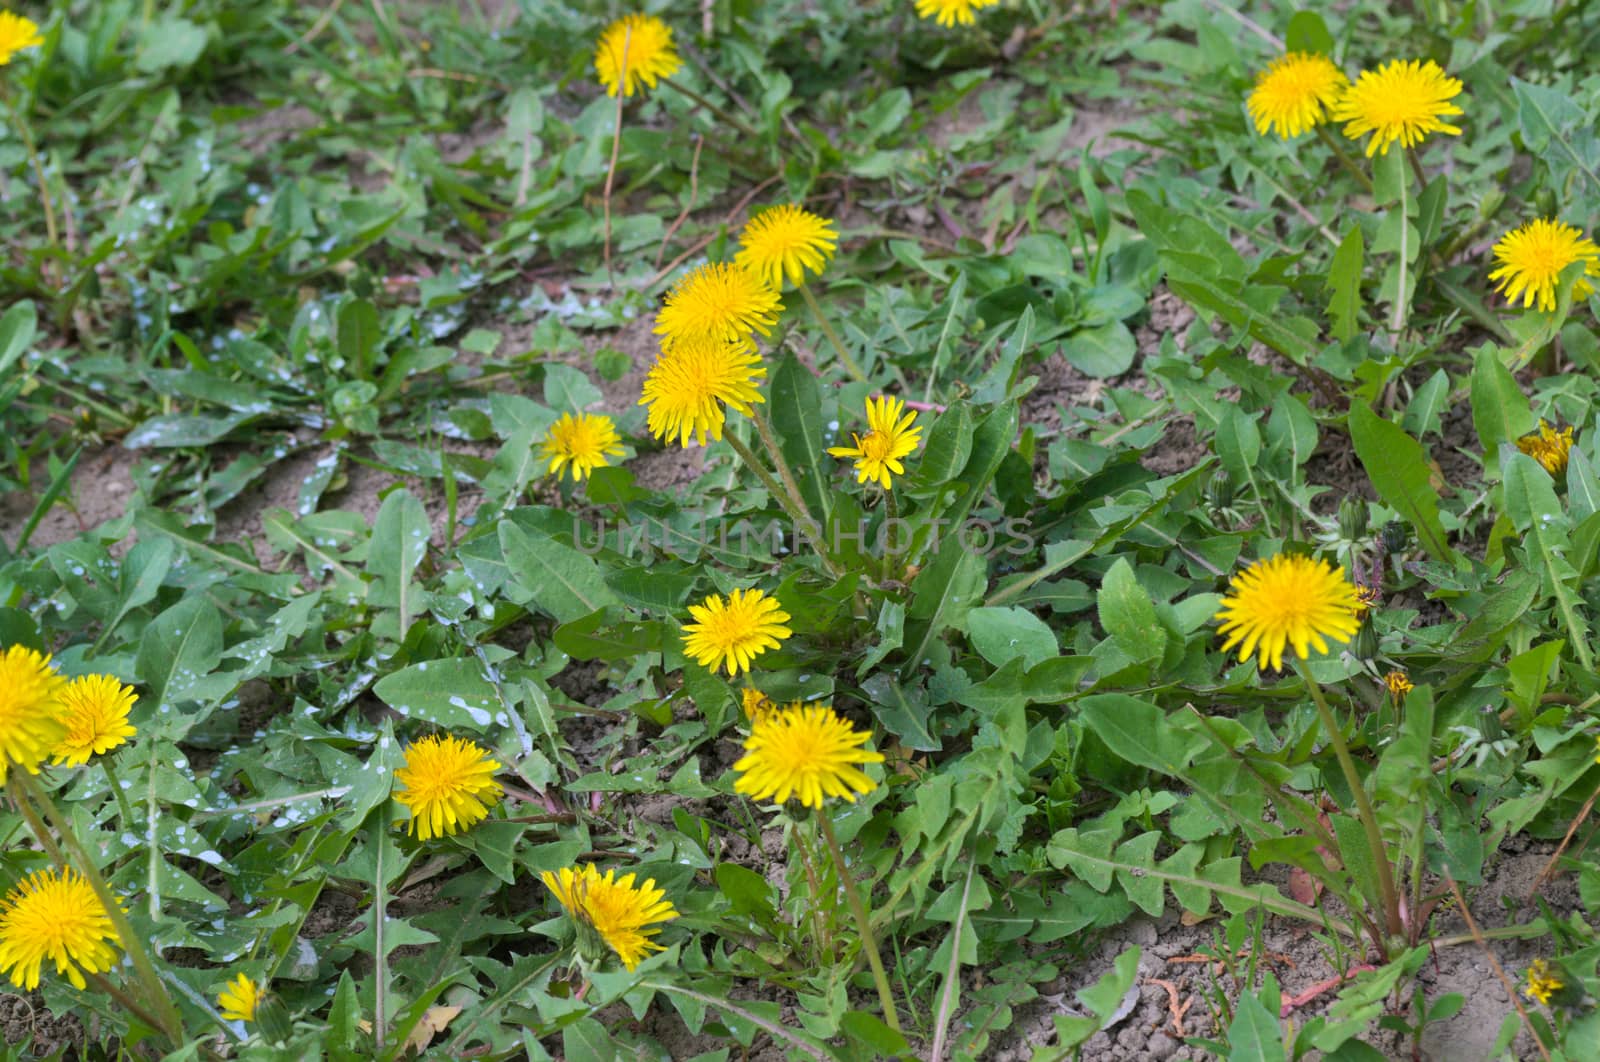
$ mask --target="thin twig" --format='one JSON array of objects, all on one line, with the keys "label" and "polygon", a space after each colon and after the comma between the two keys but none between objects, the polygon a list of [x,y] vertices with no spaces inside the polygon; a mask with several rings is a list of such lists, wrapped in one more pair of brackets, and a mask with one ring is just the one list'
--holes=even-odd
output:
[{"label": "thin twig", "polygon": [[699,133],[694,133],[694,151],[691,162],[690,185],[689,196],[682,211],[674,221],[663,236],[655,263],[655,268],[659,270],[669,241],[684,223],[693,209],[697,197],[698,187],[698,166],[705,137]]},{"label": "thin twig", "polygon": [[1219,3],[1215,0],[1203,0],[1206,6],[1217,12],[1231,16],[1242,24],[1246,28],[1252,31],[1279,51],[1286,51],[1286,43],[1256,22],[1242,13]]},{"label": "thin twig", "polygon": [[345,0],[335,0],[302,36],[293,41],[282,50],[285,55],[292,55],[303,45],[309,42],[321,33],[337,13]]},{"label": "thin twig", "polygon": [[[701,239],[656,273],[643,287],[647,291],[655,287],[683,263],[696,254],[716,238],[718,232],[714,231]],[[781,179],[780,175],[773,175],[754,187],[741,198],[723,219],[722,225],[731,224],[732,220],[747,208],[749,204],[766,189]]]},{"label": "thin twig", "polygon": [[1466,923],[1476,943],[1487,959],[1537,1046],[1544,1062],[1551,1062],[1551,1056],[1537,1034],[1517,991],[1505,973],[1497,958],[1488,946],[1476,924],[1457,884],[1449,872],[1445,870],[1443,875],[1456,901],[1457,909]]},{"label": "thin twig", "polygon": [[1600,787],[1597,787],[1570,825],[1560,844],[1530,886],[1526,895],[1525,902],[1531,903],[1542,884],[1551,874],[1579,827],[1586,819],[1600,798]]}]

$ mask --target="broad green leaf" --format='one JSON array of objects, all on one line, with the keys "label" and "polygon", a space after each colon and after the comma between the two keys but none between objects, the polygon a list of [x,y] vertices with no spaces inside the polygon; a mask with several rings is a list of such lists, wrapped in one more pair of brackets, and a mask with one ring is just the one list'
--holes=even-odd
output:
[{"label": "broad green leaf", "polygon": [[1517,530],[1523,532],[1530,562],[1542,573],[1546,592],[1555,597],[1563,626],[1582,666],[1588,670],[1593,662],[1588,642],[1587,621],[1582,612],[1576,588],[1577,573],[1568,558],[1570,550],[1570,522],[1556,496],[1551,475],[1530,456],[1518,452],[1510,454],[1503,470],[1505,479],[1503,488],[1507,513]]},{"label": "broad green leaf", "polygon": [[[815,375],[789,353],[778,364],[767,392],[771,406],[772,427],[778,438],[781,451],[798,481],[801,494],[812,517],[825,525],[829,514],[829,479],[839,462],[826,454],[821,395]],[[851,430],[866,435],[864,408],[844,411],[850,419],[843,426],[845,440]]]},{"label": "broad green leaf", "polygon": [[376,606],[396,609],[398,613],[398,638],[403,639],[409,628],[411,619],[425,607],[426,593],[412,581],[415,571],[425,556],[429,545],[431,527],[424,506],[408,491],[403,488],[390,494],[380,508],[374,523],[371,543],[369,548],[367,570],[375,578],[369,593],[369,602]]},{"label": "broad green leaf", "polygon": [[1353,225],[1337,249],[1331,261],[1325,287],[1329,300],[1328,312],[1332,321],[1330,332],[1336,339],[1343,341],[1352,338],[1358,331],[1361,302],[1361,284],[1363,273],[1364,241],[1360,227]]},{"label": "broad green leaf", "polygon": [[0,379],[10,379],[9,375],[32,343],[37,329],[35,305],[31,300],[23,299],[14,304],[0,318]]},{"label": "broad green leaf", "polygon": [[504,562],[512,579],[506,593],[516,602],[536,604],[564,624],[585,617],[608,605],[621,604],[607,585],[596,562],[578,550],[564,545],[536,530],[526,531],[511,520],[502,520],[498,531]]},{"label": "broad green leaf", "polygon": [[1580,447],[1575,446],[1570,450],[1566,475],[1568,505],[1573,523],[1580,523],[1600,510],[1600,479],[1591,463]]},{"label": "broad green leaf", "polygon": [[205,681],[220,662],[223,648],[222,617],[209,599],[200,595],[182,599],[164,611],[145,628],[140,644],[137,661],[139,677],[155,701],[166,704],[212,696],[218,683]]},{"label": "broad green leaf", "polygon": [[543,396],[546,404],[558,416],[568,413],[578,413],[603,400],[603,394],[593,385],[582,371],[572,366],[554,362],[544,364],[544,379]]},{"label": "broad green leaf", "polygon": [[1495,348],[1487,346],[1479,350],[1474,362],[1470,384],[1470,395],[1474,425],[1485,453],[1485,476],[1491,479],[1499,479],[1499,452],[1502,444],[1512,443],[1537,427],[1537,422],[1530,409],[1528,401],[1514,378],[1502,362]]},{"label": "broad green leaf", "polygon": [[353,298],[340,305],[336,320],[337,347],[340,355],[359,379],[371,379],[373,360],[382,338],[381,325],[377,308],[366,299]]},{"label": "broad green leaf", "polygon": [[1304,9],[1296,11],[1289,20],[1285,34],[1285,46],[1287,51],[1329,55],[1333,52],[1335,41],[1321,16],[1315,10]]},{"label": "broad green leaf", "polygon": [[975,608],[966,615],[966,627],[975,649],[992,664],[998,667],[1015,658],[1020,658],[1026,668],[1058,655],[1059,649],[1055,635],[1048,626],[1034,614],[1019,606]]},{"label": "broad green leaf", "polygon": [[488,733],[509,725],[505,707],[493,685],[485,678],[481,663],[473,657],[424,661],[385,676],[374,685],[373,692],[399,714],[423,720],[449,730],[469,729],[478,733]]},{"label": "broad green leaf", "polygon": [[1348,425],[1356,453],[1381,499],[1397,511],[1412,525],[1420,545],[1436,560],[1449,562],[1454,555],[1439,520],[1439,496],[1433,482],[1434,474],[1424,447],[1396,425],[1377,416],[1364,404],[1358,402],[1351,409]]},{"label": "broad green leaf", "polygon": [[1167,633],[1160,621],[1149,593],[1142,587],[1126,558],[1119,558],[1103,579],[1097,597],[1098,613],[1101,624],[1121,651],[1133,661],[1144,664],[1153,664],[1161,660],[1166,651]]}]

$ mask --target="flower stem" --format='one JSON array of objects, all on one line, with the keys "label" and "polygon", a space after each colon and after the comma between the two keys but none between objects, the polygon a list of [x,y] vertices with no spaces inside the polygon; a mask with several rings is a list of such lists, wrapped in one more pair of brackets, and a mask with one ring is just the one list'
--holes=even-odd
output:
[{"label": "flower stem", "polygon": [[798,285],[798,289],[833,347],[840,363],[855,380],[865,383],[869,381],[863,370],[850,354],[807,284],[803,282]]},{"label": "flower stem", "polygon": [[68,865],[60,850],[47,840],[48,832],[32,812],[31,804],[40,809],[61,840],[62,846],[71,857],[99,900],[134,968],[143,989],[144,1002],[156,1019],[154,1023],[174,1045],[184,1043],[181,1021],[141,940],[135,933],[120,904],[57,806],[28,773],[20,769],[14,769],[9,775],[9,783],[15,786],[21,798],[17,802],[38,838],[65,869]]},{"label": "flower stem", "polygon": [[[794,833],[795,845],[800,854],[804,872],[814,901],[820,900],[823,892],[821,879],[817,873],[811,848],[807,844],[797,823]],[[817,947],[825,961],[832,962],[835,957],[832,937],[827,931],[819,902],[811,902],[808,906]]]},{"label": "flower stem", "polygon": [[[775,498],[796,526],[798,532],[808,538],[828,572],[836,578],[841,574],[823,546],[820,527],[810,516],[797,492],[791,493],[782,486],[762,464],[753,450],[730,429],[724,431],[724,438],[745,463],[761,480],[771,496]],[[780,472],[786,467],[780,465]],[[758,428],[762,425],[758,418]]]},{"label": "flower stem", "polygon": [[45,221],[48,240],[53,249],[58,246],[57,226],[53,204],[45,172],[28,123],[17,108],[4,82],[0,80],[0,99],[4,102],[22,141],[27,156],[36,174]]},{"label": "flower stem", "polygon": [[[1298,668],[1316,705],[1321,722],[1328,736],[1356,804],[1358,816],[1362,824],[1376,869],[1388,932],[1393,936],[1401,935],[1404,929],[1401,918],[1399,895],[1396,889],[1389,860],[1375,812],[1338,724],[1320,685],[1302,661]],[[1387,956],[1390,950],[1386,941],[1380,942],[1380,950]]]},{"label": "flower stem", "polygon": [[134,817],[124,791],[116,774],[109,756],[101,756],[100,762],[109,784],[117,802],[124,830],[129,830],[133,828]]},{"label": "flower stem", "polygon": [[777,470],[787,492],[796,509],[809,518],[809,511],[794,474],[783,454],[781,448],[770,424],[759,407],[752,407],[752,418],[763,443]]},{"label": "flower stem", "polygon": [[1347,171],[1354,175],[1368,194],[1375,194],[1374,184],[1370,176],[1363,170],[1359,166],[1343,148],[1327,131],[1326,127],[1318,124],[1316,131],[1318,135],[1334,154]]},{"label": "flower stem", "polygon": [[[1408,195],[1410,176],[1402,165],[1399,190],[1400,236],[1398,270],[1398,283],[1392,319],[1392,329],[1396,337],[1396,347],[1400,345],[1400,337],[1405,327],[1409,308],[1409,300],[1407,295],[1409,259],[1408,236],[1409,232],[1408,211]],[[1400,151],[1405,154],[1405,148],[1401,147]]]},{"label": "flower stem", "polygon": [[866,906],[856,889],[835,836],[829,816],[822,810],[817,815],[823,836],[837,867],[841,885],[862,938],[862,947],[866,951],[869,965],[877,988],[886,1023],[898,1033],[901,1029],[893,997],[877,945]]},{"label": "flower stem", "polygon": [[612,147],[603,196],[604,227],[603,257],[609,285],[614,288],[615,284],[611,264],[611,236],[612,232],[611,205],[615,175],[618,166],[625,100],[627,95],[628,54],[631,41],[631,24],[625,26],[622,53],[617,85],[617,98]]}]

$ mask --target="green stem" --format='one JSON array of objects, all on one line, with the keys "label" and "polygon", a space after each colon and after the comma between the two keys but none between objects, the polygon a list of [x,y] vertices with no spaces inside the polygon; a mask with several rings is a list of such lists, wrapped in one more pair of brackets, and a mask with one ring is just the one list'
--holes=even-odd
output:
[{"label": "green stem", "polygon": [[822,531],[798,499],[798,491],[791,495],[764,467],[755,453],[730,429],[724,431],[724,438],[750,469],[757,475],[772,497],[776,499],[795,525],[798,533],[805,535],[812,545],[828,572],[836,578],[841,574],[824,548],[821,538]]},{"label": "green stem", "polygon": [[1315,129],[1318,135],[1334,154],[1347,171],[1354,175],[1365,190],[1370,194],[1375,195],[1375,188],[1371,178],[1328,132],[1325,126],[1319,124]]},{"label": "green stem", "polygon": [[760,437],[771,459],[796,510],[804,514],[809,518],[809,511],[794,474],[783,454],[782,449],[765,415],[759,407],[752,407],[752,417]]},{"label": "green stem", "polygon": [[854,919],[863,938],[862,942],[879,996],[886,1023],[898,1033],[901,1029],[893,997],[871,925],[869,914],[850,874],[827,814],[820,810],[817,814],[823,836],[837,867],[839,877]]},{"label": "green stem", "polygon": [[798,289],[833,347],[841,364],[855,380],[865,383],[870,382],[862,369],[850,354],[807,284],[803,282],[798,285]]},{"label": "green stem", "polygon": [[130,832],[133,828],[134,817],[124,791],[121,786],[109,756],[101,756],[100,762],[117,803],[122,821],[123,829]]},{"label": "green stem", "polygon": [[805,841],[797,823],[794,835],[795,845],[800,854],[805,876],[814,902],[807,904],[812,922],[812,931],[816,939],[817,946],[824,961],[833,962],[835,957],[832,937],[827,931],[820,901],[823,895],[821,879],[817,873],[812,851]]},{"label": "green stem", "polygon": [[4,102],[22,141],[38,182],[42,207],[44,212],[48,240],[52,248],[59,246],[54,208],[45,172],[28,124],[18,110],[4,82],[0,80],[0,99]]},{"label": "green stem", "polygon": [[[19,807],[31,804],[40,808],[99,900],[134,968],[143,989],[144,1001],[155,1019],[154,1023],[174,1046],[184,1042],[181,1021],[140,937],[136,935],[119,902],[66,820],[52,800],[26,771],[14,768],[8,778],[23,799],[18,800]],[[30,813],[24,812],[39,839],[63,867],[68,866],[60,850],[46,840],[48,833]]]},{"label": "green stem", "polygon": [[[1327,733],[1355,802],[1377,872],[1387,928],[1390,936],[1401,936],[1404,929],[1400,913],[1400,900],[1393,878],[1391,866],[1374,809],[1360,777],[1341,730],[1321,688],[1302,661],[1298,668],[1315,702],[1322,725]],[[1389,953],[1388,941],[1380,942],[1380,949],[1386,957]]]},{"label": "green stem", "polygon": [[[1398,283],[1392,321],[1392,330],[1395,334],[1396,347],[1399,347],[1408,316],[1409,300],[1407,296],[1409,259],[1408,235],[1409,231],[1408,214],[1408,194],[1410,178],[1402,165],[1399,191],[1400,235],[1398,271]],[[1405,148],[1397,148],[1404,153]]]},{"label": "green stem", "polygon": [[711,112],[722,121],[733,127],[743,135],[754,141],[761,141],[763,137],[740,119],[698,93],[670,78],[662,78],[659,83],[668,86]]}]

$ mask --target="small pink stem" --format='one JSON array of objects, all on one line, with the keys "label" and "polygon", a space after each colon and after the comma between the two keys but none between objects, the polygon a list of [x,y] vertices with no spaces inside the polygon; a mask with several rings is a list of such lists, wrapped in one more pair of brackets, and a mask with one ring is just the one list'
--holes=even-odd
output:
[{"label": "small pink stem", "polygon": [[903,404],[907,407],[918,411],[942,413],[948,410],[946,406],[937,404],[924,402],[908,399],[903,399]]},{"label": "small pink stem", "polygon": [[1332,978],[1316,984],[1302,992],[1283,1001],[1280,1010],[1280,1018],[1286,1017],[1295,1010],[1327,991],[1337,987],[1349,980],[1359,973],[1373,971],[1376,967],[1364,963],[1350,968],[1345,975]]}]

